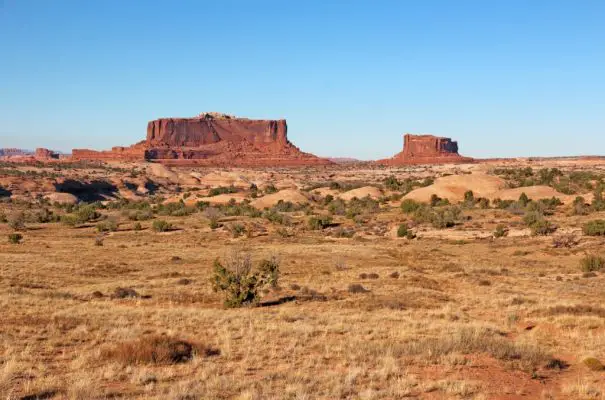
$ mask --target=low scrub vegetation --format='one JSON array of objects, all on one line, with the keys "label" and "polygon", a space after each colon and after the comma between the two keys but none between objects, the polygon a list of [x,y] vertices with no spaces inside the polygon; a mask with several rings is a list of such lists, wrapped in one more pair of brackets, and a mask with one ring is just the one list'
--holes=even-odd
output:
[{"label": "low scrub vegetation", "polygon": [[462,220],[462,209],[458,206],[450,205],[442,207],[434,207],[424,204],[416,210],[413,215],[413,220],[417,223],[430,223],[435,229],[442,229],[452,227]]},{"label": "low scrub vegetation", "polygon": [[328,227],[332,224],[332,218],[329,216],[312,216],[308,219],[307,224],[310,230],[320,230],[324,229]]},{"label": "low scrub vegetation", "polygon": [[452,353],[469,354],[486,353],[499,360],[508,361],[520,369],[527,370],[533,370],[544,365],[553,359],[545,350],[534,344],[517,343],[502,336],[490,329],[479,327],[460,327],[449,334],[439,338],[430,338],[422,340],[409,342],[400,349],[403,354],[412,355],[421,355],[435,360]]},{"label": "low scrub vegetation", "polygon": [[209,190],[208,197],[218,196],[216,195],[225,194],[236,193],[239,191],[234,186],[230,186],[224,187],[226,186],[222,186],[214,188],[213,188]]},{"label": "low scrub vegetation", "polygon": [[197,342],[183,340],[169,336],[153,335],[146,335],[139,339],[122,343],[110,348],[101,349],[101,358],[109,359],[127,365],[156,364],[164,365],[171,364],[176,364],[190,361],[194,356],[205,357],[221,354],[219,351],[210,347]]},{"label": "low scrub vegetation", "polygon": [[165,232],[173,229],[173,225],[170,223],[164,220],[154,220],[152,226],[152,230],[156,232]]},{"label": "low scrub vegetation", "polygon": [[22,234],[18,233],[9,233],[8,236],[9,243],[14,244],[19,244],[23,238]]},{"label": "low scrub vegetation", "polygon": [[218,258],[214,262],[214,270],[211,282],[214,291],[223,293],[225,297],[224,302],[225,307],[232,308],[256,305],[260,300],[260,291],[267,287],[277,287],[278,283],[280,262],[276,257],[261,260],[254,272],[250,254],[241,252],[234,252],[222,262]]},{"label": "low scrub vegetation", "polygon": [[414,233],[410,230],[407,224],[400,224],[397,230],[397,236],[400,237],[404,237],[409,239],[413,239],[415,237]]},{"label": "low scrub vegetation", "polygon": [[584,272],[590,272],[599,271],[605,268],[605,258],[599,255],[590,254],[583,257],[580,261],[581,270]]},{"label": "low scrub vegetation", "polygon": [[107,220],[97,223],[96,227],[98,232],[112,232],[117,231],[118,227],[118,225],[116,221],[112,219],[107,219]]},{"label": "low scrub vegetation", "polygon": [[605,220],[594,220],[588,222],[584,225],[582,229],[584,234],[588,236],[605,236]]}]

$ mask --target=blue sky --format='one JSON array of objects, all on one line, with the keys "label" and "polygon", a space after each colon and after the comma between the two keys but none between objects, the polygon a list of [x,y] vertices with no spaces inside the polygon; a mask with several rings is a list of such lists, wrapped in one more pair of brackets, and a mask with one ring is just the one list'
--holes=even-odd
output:
[{"label": "blue sky", "polygon": [[144,138],[147,121],[160,117],[195,115],[203,111],[217,111],[255,118],[287,118],[290,139],[303,150],[326,156],[349,156],[364,159],[384,158],[401,150],[403,132],[430,133],[458,139],[462,154],[478,157],[539,156],[605,153],[605,0],[400,1],[138,1],[58,1],[0,0],[0,147],[47,147],[63,150],[82,147],[101,149],[132,144]]}]

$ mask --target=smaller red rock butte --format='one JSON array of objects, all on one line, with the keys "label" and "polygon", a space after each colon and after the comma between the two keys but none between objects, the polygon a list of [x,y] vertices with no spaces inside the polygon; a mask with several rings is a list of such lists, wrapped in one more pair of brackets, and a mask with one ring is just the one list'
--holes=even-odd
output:
[{"label": "smaller red rock butte", "polygon": [[59,154],[51,150],[44,148],[36,148],[34,155],[34,158],[41,161],[59,159]]},{"label": "smaller red rock butte", "polygon": [[169,165],[184,166],[288,166],[333,164],[329,161],[301,151],[287,139],[287,126],[285,120],[256,120],[235,117],[227,114],[208,112],[192,118],[161,118],[148,123],[146,140],[129,147],[114,147],[109,151],[96,151],[85,149],[73,149],[72,154],[73,160],[115,160],[132,161],[143,160],[154,161]]},{"label": "smaller red rock butte", "polygon": [[405,165],[428,164],[467,163],[471,163],[475,160],[468,157],[464,157],[458,154],[458,146],[457,142],[445,137],[439,137],[431,135],[420,135],[404,134],[404,146],[403,151],[390,158],[377,161],[377,163],[387,165]]}]

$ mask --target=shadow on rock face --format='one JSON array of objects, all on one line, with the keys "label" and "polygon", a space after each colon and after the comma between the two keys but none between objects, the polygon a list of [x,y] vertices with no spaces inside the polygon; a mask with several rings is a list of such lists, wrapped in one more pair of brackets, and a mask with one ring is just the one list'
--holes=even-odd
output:
[{"label": "shadow on rock face", "polygon": [[151,181],[147,181],[144,186],[148,191],[148,193],[152,195],[159,189],[159,185]]},{"label": "shadow on rock face", "polygon": [[0,187],[0,197],[7,197],[11,196],[12,192],[2,187]]},{"label": "shadow on rock face", "polygon": [[118,193],[118,188],[110,182],[105,181],[95,180],[88,182],[83,182],[70,179],[65,180],[65,181],[55,184],[55,187],[58,192],[70,193],[77,197],[79,200],[88,202],[105,200],[109,197],[115,197]]}]

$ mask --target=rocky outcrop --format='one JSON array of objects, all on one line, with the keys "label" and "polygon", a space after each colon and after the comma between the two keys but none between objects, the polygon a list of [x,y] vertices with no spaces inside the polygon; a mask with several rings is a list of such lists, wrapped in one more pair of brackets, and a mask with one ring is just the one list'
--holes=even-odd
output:
[{"label": "rocky outcrop", "polygon": [[35,159],[40,161],[53,160],[59,159],[59,154],[51,150],[44,148],[38,148],[35,150],[34,157]]},{"label": "rocky outcrop", "polygon": [[86,149],[72,149],[72,159],[81,161],[82,160],[105,161],[117,160],[124,161],[143,161],[145,154],[145,147],[140,144],[138,144],[128,147],[117,146],[108,151],[98,151]]},{"label": "rocky outcrop", "polygon": [[460,156],[458,153],[458,146],[457,142],[445,137],[439,137],[431,135],[418,135],[404,134],[404,146],[403,151],[388,159],[379,160],[378,163],[386,165],[399,165],[432,164],[464,163],[475,162],[472,158]]},{"label": "rocky outcrop", "polygon": [[73,149],[72,157],[77,160],[149,160],[177,166],[283,166],[332,164],[329,160],[323,159],[301,151],[288,140],[286,120],[254,120],[217,113],[203,113],[193,118],[161,118],[148,123],[146,140],[130,147],[116,147],[109,151],[98,152],[84,149]]}]

